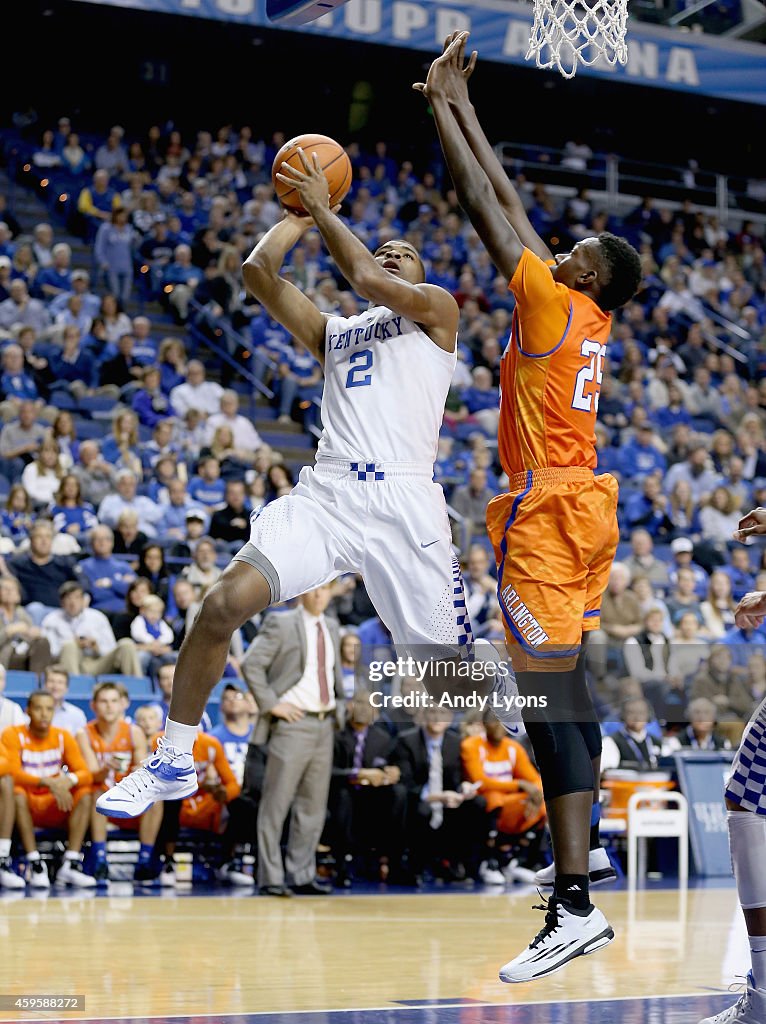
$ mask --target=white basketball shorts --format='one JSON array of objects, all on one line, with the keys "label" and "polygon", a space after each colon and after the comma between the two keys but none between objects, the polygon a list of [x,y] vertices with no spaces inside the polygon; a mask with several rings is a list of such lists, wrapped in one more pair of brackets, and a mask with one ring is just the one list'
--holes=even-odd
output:
[{"label": "white basketball shorts", "polygon": [[762,815],[766,815],[766,700],[764,700],[744,731],[741,742],[732,765],[732,772],[726,787],[726,798],[746,810]]},{"label": "white basketball shorts", "polygon": [[347,573],[361,573],[370,598],[398,648],[417,649],[417,657],[445,658],[470,655],[473,641],[459,564],[452,551],[450,526],[442,487],[432,480],[432,467],[405,463],[360,463],[324,458],[313,467],[304,467],[291,494],[278,498],[253,515],[250,540],[234,558],[256,566],[270,583],[273,602],[287,601]]}]

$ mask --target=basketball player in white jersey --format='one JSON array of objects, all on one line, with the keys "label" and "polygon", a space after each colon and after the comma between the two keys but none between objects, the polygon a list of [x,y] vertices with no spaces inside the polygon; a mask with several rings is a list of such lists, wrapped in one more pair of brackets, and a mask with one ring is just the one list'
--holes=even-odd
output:
[{"label": "basketball player in white jersey", "polygon": [[[747,977],[745,990],[736,1004],[719,1014],[705,1019],[701,1024],[765,1024],[766,1016],[766,700],[764,700],[746,728],[734,760],[725,793],[731,854],[739,899],[745,918],[751,951],[751,969]],[[735,623],[741,629],[759,629],[766,620],[766,592],[750,592],[742,598],[735,611]],[[766,535],[766,508],[757,508],[741,519],[734,537],[741,542],[755,535]]]},{"label": "basketball player in white jersey", "polygon": [[[271,603],[287,601],[348,572],[361,573],[371,600],[401,653],[444,661],[468,656],[473,643],[459,564],[453,553],[443,489],[432,478],[444,406],[455,365],[459,309],[450,292],[426,283],[423,264],[413,246],[403,241],[386,242],[373,256],[328,206],[328,183],[317,163],[303,156],[304,173],[282,165],[314,221],[288,213],[257,245],[242,268],[246,285],[266,310],[324,364],[323,430],[314,467],[304,467],[293,491],[266,506],[252,518],[251,537],[207,595],[180,652],[165,733],[157,754],[97,801],[97,810],[108,815],[136,816],[157,799],[179,799],[195,791],[197,783],[191,752],[199,721],[212,688],[221,679],[233,631]],[[371,302],[367,311],[349,319],[325,314],[278,272],[286,255],[314,223],[334,260],[356,293]],[[297,709],[277,703],[270,714],[292,720]]]}]

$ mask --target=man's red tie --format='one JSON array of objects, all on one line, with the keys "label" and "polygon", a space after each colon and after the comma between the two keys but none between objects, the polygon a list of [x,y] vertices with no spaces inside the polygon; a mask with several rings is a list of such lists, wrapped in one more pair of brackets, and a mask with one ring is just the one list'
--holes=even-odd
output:
[{"label": "man's red tie", "polygon": [[323,706],[329,705],[330,699],[326,670],[325,641],[324,631],[321,622],[317,622],[317,649],[318,673],[320,700]]}]

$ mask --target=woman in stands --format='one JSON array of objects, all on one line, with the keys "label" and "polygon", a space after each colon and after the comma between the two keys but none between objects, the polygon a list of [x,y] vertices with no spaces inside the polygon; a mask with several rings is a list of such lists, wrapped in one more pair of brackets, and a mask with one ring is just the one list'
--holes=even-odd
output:
[{"label": "woman in stands", "polygon": [[72,474],[67,474],[62,480],[54,502],[49,511],[53,519],[55,528],[60,532],[65,532],[77,537],[82,537],[98,523],[93,506],[82,499],[81,486],[78,477]]},{"label": "woman in stands", "polygon": [[728,630],[734,626],[735,603],[732,596],[732,586],[730,577],[725,572],[715,571],[710,578],[707,599],[701,603],[700,609],[707,634],[711,640],[717,640],[722,638]]},{"label": "woman in stands", "polygon": [[66,469],[70,469],[79,459],[79,445],[72,415],[68,410],[61,410],[52,425],[51,436],[58,445],[60,453],[60,463]]},{"label": "woman in stands", "polygon": [[60,463],[60,453],[58,445],[52,438],[46,438],[41,445],[36,459],[25,467],[20,481],[29,495],[34,505],[40,508],[48,507],[59,490],[63,473]]},{"label": "woman in stands", "polygon": [[142,474],[141,462],[139,452],[139,432],[138,418],[134,412],[124,409],[116,413],[113,421],[112,432],[104,441],[102,448],[102,457],[118,469],[123,468],[131,469],[141,480]]},{"label": "woman in stands", "polygon": [[167,337],[160,343],[157,361],[160,369],[161,381],[161,388],[164,394],[168,395],[173,388],[185,382],[186,376],[186,356],[183,344],[177,337]]},{"label": "woman in stands", "polygon": [[147,544],[141,554],[137,571],[138,576],[150,582],[155,594],[159,596],[168,607],[168,613],[174,613],[173,604],[172,589],[175,579],[165,562],[163,548],[158,544]]},{"label": "woman in stands", "polygon": [[131,333],[132,325],[130,318],[124,312],[115,294],[107,293],[102,298],[100,314],[105,326],[106,336],[109,343],[114,344],[125,334]]},{"label": "woman in stands", "polygon": [[14,484],[11,488],[1,516],[2,535],[11,539],[16,546],[27,539],[33,522],[32,511],[32,504],[28,493],[22,484]]}]

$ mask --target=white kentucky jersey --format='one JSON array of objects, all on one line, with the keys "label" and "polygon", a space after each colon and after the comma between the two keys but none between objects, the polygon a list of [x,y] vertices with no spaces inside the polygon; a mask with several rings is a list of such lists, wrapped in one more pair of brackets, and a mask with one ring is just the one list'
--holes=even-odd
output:
[{"label": "white kentucky jersey", "polygon": [[376,462],[434,463],[445,403],[456,363],[456,352],[448,353],[437,346],[420,327],[386,307],[376,306],[356,316],[348,318],[332,316],[328,319],[325,337],[324,390],[322,404],[323,433],[319,443],[317,457]]}]

